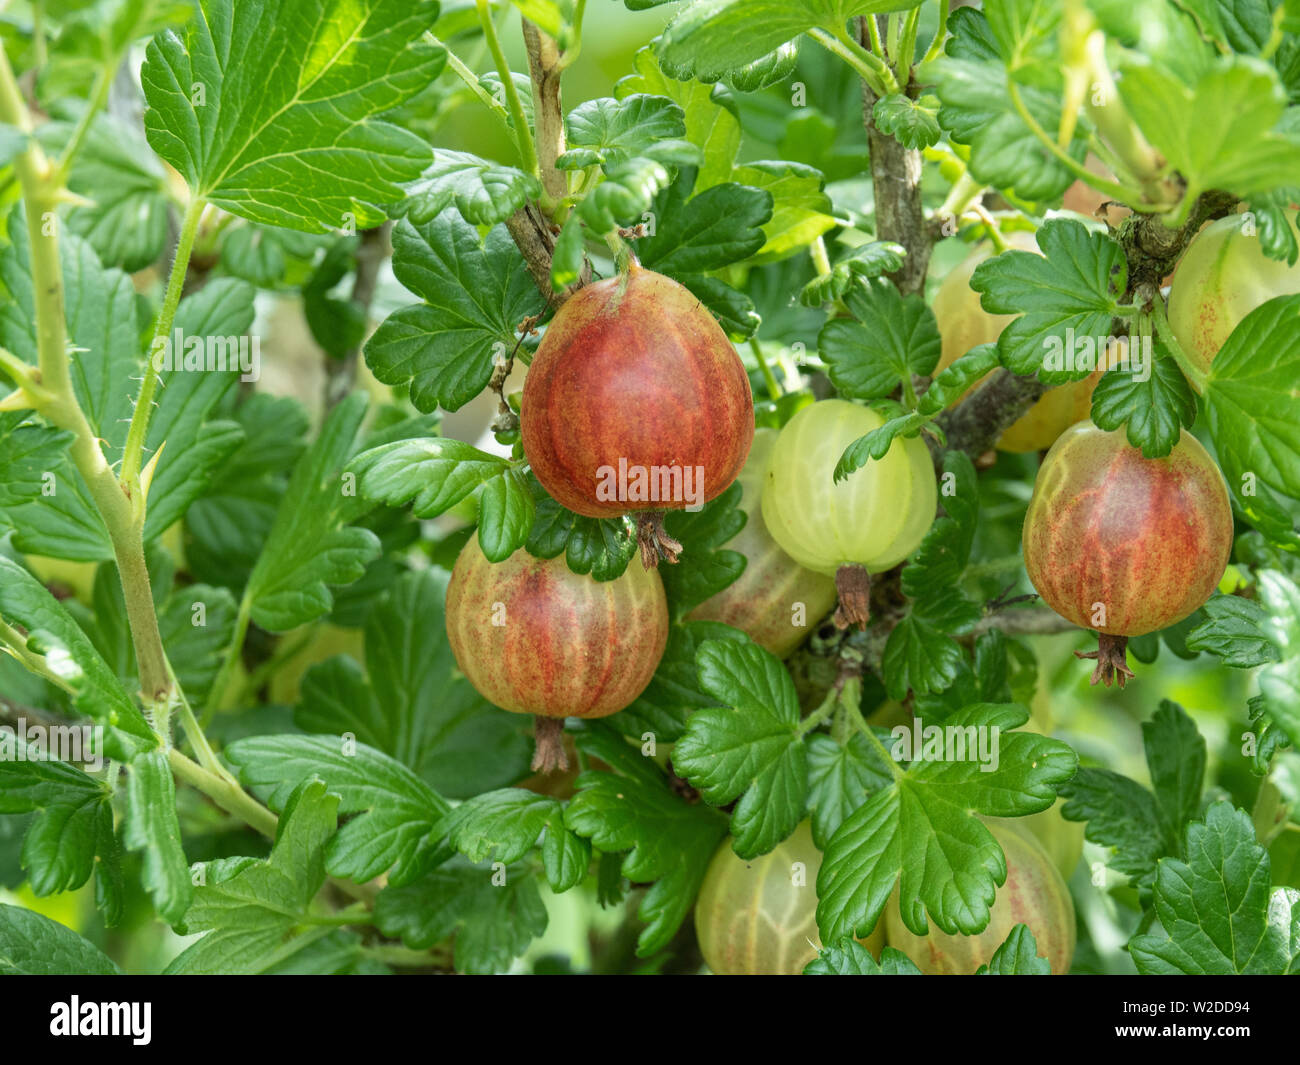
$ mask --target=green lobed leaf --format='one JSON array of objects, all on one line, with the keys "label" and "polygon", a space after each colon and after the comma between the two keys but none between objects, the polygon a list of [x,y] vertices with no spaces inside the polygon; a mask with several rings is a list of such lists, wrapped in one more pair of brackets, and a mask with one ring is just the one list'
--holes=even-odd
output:
[{"label": "green lobed leaf", "polygon": [[49,758],[12,733],[7,736],[0,734],[0,814],[11,815],[34,812],[23,840],[21,863],[32,891],[39,897],[79,888],[91,878],[97,853],[110,862],[116,858],[110,788],[72,765]]},{"label": "green lobed leaf", "polygon": [[453,206],[462,217],[471,224],[489,226],[503,222],[530,199],[538,197],[541,192],[540,181],[514,167],[491,162],[468,153],[439,148],[434,152],[434,161],[416,181],[407,186],[406,195],[394,205],[395,212],[417,225],[428,223],[449,206]]},{"label": "green lobed leaf", "polygon": [[846,937],[833,947],[822,949],[817,957],[807,964],[803,975],[923,975],[907,956],[895,948],[883,947],[880,963],[876,961],[865,947],[855,939]]},{"label": "green lobed leaf", "polygon": [[831,380],[842,395],[863,400],[885,397],[914,374],[926,376],[933,372],[940,356],[941,341],[934,315],[919,295],[904,296],[882,279],[864,280],[848,289],[844,301],[853,319],[833,318],[823,327],[818,340],[819,353],[828,364]]},{"label": "green lobed leaf", "polygon": [[579,749],[608,763],[614,772],[586,771],[576,779],[577,793],[566,808],[565,823],[575,834],[590,839],[596,850],[608,854],[625,853],[620,872],[634,883],[650,884],[636,912],[646,925],[638,937],[637,954],[644,958],[667,945],[689,912],[717,846],[727,834],[727,820],[711,807],[686,805],[674,793],[656,765],[630,750],[619,736],[600,728],[578,736]]},{"label": "green lobed leaf", "polygon": [[180,33],[165,30],[149,44],[140,77],[148,105],[144,120],[150,147],[180,172],[193,194],[252,221],[312,231],[378,225],[386,217],[379,206],[400,199],[402,183],[417,178],[429,161],[430,150],[420,137],[381,117],[410,99],[438,76],[446,62],[445,49],[422,38],[436,16],[437,4],[402,0],[366,0],[343,7],[326,0],[271,0],[257,4],[232,4],[227,0],[200,0],[198,13]]},{"label": "green lobed leaf", "polygon": [[1135,935],[1128,948],[1141,974],[1282,974],[1292,966],[1300,897],[1293,889],[1271,890],[1269,855],[1257,842],[1249,815],[1226,802],[1215,802],[1202,820],[1187,825],[1184,847],[1186,861],[1165,857],[1158,866],[1154,891],[1155,909],[1164,933]]},{"label": "green lobed leaf", "polygon": [[670,535],[682,544],[684,556],[689,559],[689,565],[664,567],[661,574],[674,617],[680,618],[736,580],[746,567],[746,556],[724,547],[746,525],[746,513],[739,508],[743,487],[734,481],[724,492],[707,503],[698,512],[672,511],[665,516],[665,526]]},{"label": "green lobed leaf", "polygon": [[1067,802],[1061,813],[1067,820],[1087,822],[1086,835],[1087,840],[1113,849],[1107,864],[1118,872],[1144,882],[1154,875],[1156,863],[1166,850],[1160,807],[1151,793],[1127,777],[1112,771],[1085,767],[1060,790]]},{"label": "green lobed leaf", "polygon": [[1073,219],[1050,219],[1042,225],[1036,236],[1041,255],[1019,250],[1008,251],[981,262],[972,276],[970,287],[981,294],[981,305],[988,313],[1021,315],[1004,329],[998,340],[1000,362],[1017,374],[1035,375],[1047,385],[1082,379],[1094,370],[1110,336],[1112,320],[1119,314],[1118,300],[1127,285],[1127,264],[1119,244],[1105,234],[1093,231]]},{"label": "green lobed leaf", "polygon": [[166,752],[158,749],[139,754],[131,761],[127,778],[124,841],[127,849],[143,852],[142,881],[160,915],[170,924],[178,924],[186,914],[192,899],[191,875],[181,842],[181,834],[177,814],[175,787]]},{"label": "green lobed leaf", "polygon": [[487,860],[511,865],[523,859],[536,845],[540,846],[544,872],[553,891],[561,893],[577,885],[587,876],[591,856],[590,843],[567,830],[564,823],[564,804],[556,799],[517,788],[505,788],[475,796],[459,806],[448,816],[444,829],[450,842],[471,862],[477,864]]},{"label": "green lobed leaf", "polygon": [[[1023,108],[1041,129],[1056,131],[1060,125],[1063,95],[1059,71],[1044,77],[1042,64],[1027,63],[1028,54],[1054,45],[1061,13],[1039,4],[1033,14],[996,33],[985,14],[967,7],[953,12],[945,57],[925,64],[917,70],[919,79],[932,89],[941,102],[937,121],[953,140],[969,148],[969,169],[975,179],[1029,201],[1051,201],[1060,196],[1075,179],[1074,172],[1039,140],[1015,103],[1013,91],[1019,94]],[[1066,153],[1082,164],[1087,146],[1076,133]],[[1012,20],[1020,13],[1015,4],[1006,11]]]},{"label": "green lobed leaf", "polygon": [[357,392],[334,407],[314,444],[305,452],[295,468],[244,592],[254,622],[271,632],[283,632],[327,614],[334,603],[328,585],[348,584],[362,576],[367,563],[379,554],[378,538],[368,530],[347,524],[348,517],[359,516],[354,493],[346,494],[345,468],[357,449],[357,437],[367,406],[366,397]]},{"label": "green lobed leaf", "polygon": [[0,904],[0,974],[15,975],[122,975],[116,964],[95,946],[72,930],[45,916],[13,905]]},{"label": "green lobed leaf", "polygon": [[349,469],[357,475],[359,491],[368,498],[395,506],[411,505],[416,518],[433,518],[476,492],[479,496],[479,542],[490,561],[501,562],[523,546],[531,532],[536,506],[527,480],[509,461],[477,450],[462,441],[444,437],[399,440],[365,451],[351,462]]},{"label": "green lobed leaf", "polygon": [[914,761],[906,773],[875,794],[845,819],[827,845],[818,879],[818,925],[825,943],[873,929],[901,875],[900,904],[903,920],[916,934],[925,934],[927,917],[949,934],[972,934],[986,927],[996,885],[1003,883],[1006,871],[1003,855],[994,838],[974,815],[1019,816],[1050,807],[1060,786],[1076,772],[1077,756],[1066,744],[1032,733],[1015,731],[1029,719],[1028,712],[1017,705],[976,704],[946,718],[945,728],[985,730],[998,756],[996,767],[987,772],[979,758]]},{"label": "green lobed leaf", "polygon": [[403,218],[393,228],[393,271],[399,281],[423,302],[400,308],[384,320],[365,345],[365,360],[378,379],[388,385],[409,386],[411,402],[421,411],[456,410],[487,388],[495,359],[508,357],[516,348],[520,323],[543,312],[545,303],[528,273],[523,259],[503,225],[492,228],[481,242],[477,231],[454,212],[444,211],[418,227]]},{"label": "green lobed leaf", "polygon": [[1257,58],[1237,55],[1222,56],[1208,65],[1192,85],[1143,56],[1129,52],[1118,83],[1121,100],[1143,134],[1187,183],[1188,203],[1204,189],[1226,189],[1243,198],[1295,185],[1295,175],[1300,169],[1300,142],[1276,130],[1288,100],[1275,69]]},{"label": "green lobed leaf", "polygon": [[454,963],[457,971],[469,974],[501,973],[547,929],[547,912],[539,894],[536,878],[523,868],[475,867],[452,861],[411,884],[385,888],[375,900],[375,926],[387,937],[398,939],[413,949],[421,950],[454,936]]},{"label": "green lobed leaf", "polygon": [[759,251],[767,239],[762,227],[772,218],[773,200],[771,193],[733,182],[715,185],[692,194],[698,179],[693,169],[684,169],[676,181],[656,196],[649,208],[655,219],[654,233],[637,241],[637,253],[642,265],[673,277],[692,276],[745,259]]},{"label": "green lobed leaf", "polygon": [[1281,660],[1281,654],[1264,627],[1269,616],[1257,602],[1239,596],[1215,594],[1202,608],[1207,617],[1187,637],[1187,648],[1196,651],[1206,651],[1217,655],[1225,665],[1237,668],[1252,668]]},{"label": "green lobed leaf", "polygon": [[902,267],[906,252],[902,245],[891,242],[869,241],[852,249],[833,265],[829,274],[820,275],[807,283],[800,293],[800,302],[809,307],[818,307],[843,297],[858,278],[873,278],[897,271]]},{"label": "green lobed leaf", "polygon": [[[1104,374],[1093,392],[1091,414],[1093,422],[1104,430],[1117,430],[1127,426],[1127,440],[1149,458],[1158,458],[1169,454],[1181,438],[1182,429],[1191,427],[1197,415],[1196,399],[1189,384],[1171,357],[1158,345],[1153,345],[1149,361],[1141,374],[1112,369]],[[1142,341],[1140,337],[1129,340],[1131,351]]]},{"label": "green lobed leaf", "polygon": [[157,747],[158,739],[111,669],[82,630],[48,590],[27,571],[8,558],[0,557],[0,620],[9,626],[21,626],[27,635],[18,649],[39,658],[44,668],[52,672],[69,693],[75,708],[105,728],[104,752],[111,757],[129,760],[137,754]]},{"label": "green lobed leaf", "polygon": [[232,743],[224,752],[246,786],[274,810],[286,811],[300,783],[311,777],[321,778],[338,803],[338,813],[349,817],[325,847],[325,868],[329,873],[363,883],[388,871],[391,884],[408,883],[422,872],[440,839],[449,804],[411,771],[383,753],[363,743],[329,736],[252,736]]},{"label": "green lobed leaf", "polygon": [[576,573],[589,574],[597,581],[613,580],[622,574],[637,551],[634,521],[626,516],[609,519],[595,519],[578,515],[566,509],[549,497],[534,476],[529,476],[535,503],[535,517],[525,545],[529,553],[542,558],[554,558],[563,553],[570,569]]},{"label": "green lobed leaf", "polygon": [[1251,517],[1248,494],[1243,500],[1242,481],[1248,474],[1292,499],[1300,496],[1300,398],[1295,395],[1294,384],[1300,371],[1300,332],[1295,325],[1300,317],[1300,295],[1271,299],[1247,315],[1230,336],[1212,362],[1202,395],[1209,431],[1226,478],[1240,504],[1244,502]]},{"label": "green lobed leaf", "polygon": [[1004,942],[997,948],[987,965],[980,965],[976,975],[1051,975],[1051,966],[1045,957],[1039,956],[1035,939],[1027,924],[1017,923]]},{"label": "green lobed leaf", "polygon": [[780,160],[761,160],[737,167],[732,177],[746,188],[755,188],[768,192],[773,202],[770,219],[762,226],[766,240],[753,257],[754,262],[769,262],[791,255],[804,249],[837,225],[830,198],[823,190],[825,178],[821,172],[803,163]]},{"label": "green lobed leaf", "polygon": [[721,103],[708,84],[666,76],[659,63],[653,44],[640,48],[634,55],[632,64],[636,72],[621,79],[615,86],[615,95],[621,99],[632,93],[649,93],[669,97],[683,109],[686,125],[686,139],[701,150],[703,159],[694,187],[698,192],[729,180],[740,141],[740,123],[733,111]]},{"label": "green lobed leaf", "polygon": [[808,784],[808,807],[811,817],[814,840],[823,851],[842,822],[865,802],[870,795],[891,783],[892,777],[889,767],[875,746],[859,733],[854,733],[842,744],[822,733],[814,733],[807,740]]},{"label": "green lobed leaf", "polygon": [[752,643],[706,640],[696,652],[701,688],[723,705],[695,710],[688,720],[685,731],[673,748],[673,770],[699,789],[705,801],[717,807],[738,800],[730,825],[734,851],[744,859],[766,853],[788,836],[802,819],[808,792],[807,754],[799,728],[800,716],[797,694],[789,674],[776,656]]},{"label": "green lobed leaf", "polygon": [[684,8],[668,26],[660,42],[659,53],[666,68],[675,73],[714,80],[744,68],[811,29],[820,28],[836,34],[843,33],[845,22],[857,16],[905,10],[920,6],[920,0],[748,0],[697,0]]},{"label": "green lobed leaf", "polygon": [[564,169],[564,157],[573,157],[584,167],[601,164],[614,159],[640,155],[660,141],[679,139],[686,137],[685,113],[680,105],[668,97],[633,92],[620,98],[604,97],[585,101],[567,113],[564,119],[567,151],[559,164]]},{"label": "green lobed leaf", "polygon": [[703,689],[696,661],[697,648],[706,640],[733,640],[744,644],[749,638],[739,630],[718,622],[696,620],[671,625],[665,651],[648,686],[636,700],[611,720],[610,724],[629,736],[644,740],[648,732],[657,742],[674,743],[684,733],[689,713],[698,708],[720,706],[719,702]]},{"label": "green lobed leaf", "polygon": [[942,134],[937,116],[939,101],[933,97],[926,97],[916,101],[901,93],[892,93],[877,100],[871,113],[875,125],[881,132],[891,135],[906,148],[917,150],[930,147],[938,142]]},{"label": "green lobed leaf", "polygon": [[307,778],[296,786],[284,807],[269,858],[222,858],[204,863],[181,929],[184,934],[208,932],[169,963],[164,975],[254,974],[274,967],[306,939],[300,929],[308,923],[312,902],[325,881],[325,849],[335,831],[339,801],[318,778]]},{"label": "green lobed leaf", "polygon": [[962,659],[960,646],[933,623],[920,616],[914,611],[902,619],[889,634],[883,654],[882,669],[890,697],[897,700],[904,698],[909,691],[922,695],[941,691],[956,681]]},{"label": "green lobed leaf", "polygon": [[305,447],[308,419],[302,404],[289,397],[277,397],[255,392],[232,411],[231,416],[244,432],[243,442],[215,472],[204,496],[194,502],[185,514],[186,560],[194,576],[207,583],[242,590],[272,527],[291,472]]}]

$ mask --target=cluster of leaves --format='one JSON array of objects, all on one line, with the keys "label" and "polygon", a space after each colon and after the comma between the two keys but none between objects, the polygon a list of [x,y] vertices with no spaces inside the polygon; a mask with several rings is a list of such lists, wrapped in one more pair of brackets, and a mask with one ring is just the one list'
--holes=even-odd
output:
[{"label": "cluster of leaves", "polygon": [[[587,889],[611,906],[637,888],[638,955],[666,959],[719,846],[748,859],[770,851],[807,817],[820,850],[817,974],[915,972],[897,950],[874,960],[854,939],[876,926],[894,886],[908,927],[971,934],[984,929],[1007,866],[979,816],[1020,817],[1064,805],[1154,920],[1129,945],[1140,972],[1294,972],[1300,935],[1294,825],[1263,845],[1249,816],[1205,789],[1206,745],[1186,713],[1166,702],[1144,728],[1150,789],[1027,727],[1037,671],[1028,643],[987,628],[988,581],[971,562],[1021,516],[960,451],[943,455],[940,515],[905,568],[877,672],[810,706],[788,666],[732,628],[686,615],[741,574],[745,559],[724,546],[743,524],[740,486],[669,524],[686,554],[665,579],[674,623],[654,680],[626,711],[575,733],[582,769],[565,798],[519,788],[529,751],[520,721],[487,704],[459,675],[444,636],[445,550],[420,541],[421,521],[469,508],[485,555],[499,562],[521,548],[603,581],[621,574],[634,554],[629,522],[580,519],[547,497],[518,449],[504,457],[439,434],[439,416],[480,396],[503,359],[531,355],[520,325],[545,321],[548,305],[507,223],[542,204],[558,223],[549,278],[557,291],[605,264],[601,243],[634,226],[639,261],[689,287],[735,340],[799,349],[842,395],[882,409],[887,424],[846,451],[835,476],[851,476],[903,434],[942,437],[938,415],[995,367],[1058,385],[1088,372],[1044,369],[1044,342],[1067,332],[1100,336],[1147,313],[1133,302],[1122,241],[1079,220],[1052,218],[1038,228],[1039,256],[1014,250],[991,258],[974,275],[986,311],[1018,316],[999,338],[935,375],[942,344],[933,311],[889,281],[907,252],[878,235],[859,195],[860,87],[848,19],[891,12],[915,45],[921,0],[701,0],[684,6],[611,92],[564,115],[567,203],[552,203],[525,158],[502,162],[426,143],[448,100],[509,96],[500,72],[458,88],[446,44],[476,31],[460,9],[435,3],[201,0],[197,18],[186,4],[122,0],[62,19],[36,89],[55,117],[33,135],[53,155],[76,145],[60,242],[75,397],[110,466],[122,459],[155,308],[129,276],[162,258],[172,209],[209,205],[221,222],[196,231],[205,282],[178,303],[173,324],[186,337],[247,336],[257,288],[299,297],[313,337],[336,360],[361,350],[367,311],[341,291],[359,264],[358,230],[392,223],[393,275],[409,296],[364,343],[365,364],[396,398],[379,405],[356,393],[333,406],[314,434],[300,402],[239,389],[236,374],[164,370],[145,448],[154,458],[143,532],[158,623],[187,714],[208,722],[228,779],[188,761],[162,718],[145,716],[115,542],[65,432],[25,410],[0,411],[0,690],[12,703],[103,728],[107,770],[32,757],[0,761],[0,879],[46,896],[90,883],[105,925],[125,923],[141,890],[157,916],[190,939],[168,972],[382,972],[399,964],[501,972],[547,930],[546,894]],[[1149,377],[1114,375],[1095,391],[1093,419],[1158,456],[1201,417],[1230,484],[1249,470],[1271,494],[1236,500],[1258,532],[1240,538],[1237,565],[1254,596],[1216,596],[1181,627],[1134,646],[1140,656],[1205,654],[1255,676],[1253,769],[1263,778],[1300,738],[1300,593],[1288,499],[1300,496],[1295,298],[1271,301],[1241,323],[1198,396],[1158,333]],[[1290,9],[1259,3],[1183,5],[1147,0],[1086,5],[1110,41],[1126,119],[1179,176],[1182,200],[1163,206],[1174,221],[1205,190],[1227,190],[1258,211],[1270,255],[1295,259],[1286,216],[1299,163],[1300,52]],[[911,149],[934,148],[1033,218],[1061,200],[1103,119],[1076,110],[1057,4],[1009,0],[952,14],[946,46],[874,101],[874,127]],[[116,963],[71,930],[20,908],[0,905],[0,965],[17,972],[117,972]],[[888,697],[930,722],[999,732],[998,766],[903,760],[870,715]],[[0,346],[22,365],[38,364],[38,301],[27,217],[13,205],[0,254]],[[144,140],[121,119],[68,106],[146,37]],[[263,694],[297,637],[330,624],[358,631],[363,649],[314,663],[283,706]],[[32,572],[37,556],[98,567],[84,602],[58,600]],[[519,0],[525,15],[566,48],[579,40],[574,4]],[[981,972],[1045,972],[1033,935],[1021,925]],[[257,832],[220,830],[172,773],[247,814]],[[818,87],[808,110],[784,105],[792,78]],[[11,166],[29,135],[4,127],[0,161]],[[20,69],[34,61],[18,33],[4,44]],[[772,394],[766,414],[777,424],[791,409]],[[493,105],[506,125],[537,117]]]}]

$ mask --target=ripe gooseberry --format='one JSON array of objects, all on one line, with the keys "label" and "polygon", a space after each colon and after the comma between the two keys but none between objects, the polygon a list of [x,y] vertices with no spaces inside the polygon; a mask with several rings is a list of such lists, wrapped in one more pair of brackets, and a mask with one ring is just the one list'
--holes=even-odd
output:
[{"label": "ripe gooseberry", "polygon": [[769,533],[789,556],[805,567],[835,577],[840,603],[835,616],[837,626],[864,625],[869,617],[870,573],[883,572],[900,563],[917,548],[935,518],[938,491],[929,450],[921,438],[896,438],[887,452],[836,484],[832,474],[844,450],[857,439],[885,423],[878,413],[844,399],[827,399],[801,409],[780,432],[768,464],[762,498],[762,513]]},{"label": "ripe gooseberry", "polygon": [[[810,822],[805,821],[784,841],[767,854],[748,860],[736,856],[728,840],[717,850],[709,866],[695,906],[695,925],[701,952],[708,967],[717,975],[799,975],[822,947],[816,922],[816,880],[823,859],[812,838]],[[884,919],[880,919],[869,937],[859,940],[877,959],[884,944]]]},{"label": "ripe gooseberry", "polygon": [[538,480],[555,501],[581,515],[600,518],[637,512],[643,563],[649,568],[662,556],[674,562],[681,546],[663,531],[662,512],[701,505],[728,488],[744,464],[755,429],[752,396],[744,365],[714,317],[687,288],[664,276],[633,265],[628,273],[579,288],[556,312],[534,357],[524,385],[520,414],[523,449]]},{"label": "ripe gooseberry", "polygon": [[536,747],[533,770],[568,768],[562,742],[564,717],[601,718],[621,710],[637,698],[649,682],[665,649],[669,623],[666,597],[658,572],[631,565],[615,580],[600,582],[570,570],[562,555],[549,560],[535,557],[522,548],[501,563],[492,563],[483,554],[476,537],[469,540],[457,558],[447,590],[446,632],[459,668],[481,695],[503,710],[536,715]]},{"label": "ripe gooseberry", "polygon": [[[1232,215],[1206,225],[1188,245],[1174,272],[1168,303],[1168,320],[1178,343],[1203,372],[1207,369],[1236,326],[1253,310],[1276,296],[1300,293],[1300,263],[1293,265],[1266,257],[1257,234],[1246,228],[1246,215]],[[1294,219],[1290,222],[1298,237],[1300,232]]]},{"label": "ripe gooseberry", "polygon": [[[765,472],[779,432],[774,428],[757,429],[748,459],[738,478],[743,490],[740,506],[748,516],[742,530],[723,546],[746,556],[746,567],[734,582],[689,612],[688,618],[718,621],[742,630],[754,641],[783,659],[802,644],[812,626],[829,612],[837,599],[834,580],[800,565],[784,552],[766,529],[760,506]],[[795,617],[802,617],[803,623],[797,625]]]},{"label": "ripe gooseberry", "polygon": [[1110,684],[1117,673],[1121,686],[1132,673],[1126,662],[1127,637],[1158,631],[1186,618],[1209,598],[1226,569],[1234,538],[1232,513],[1224,477],[1199,441],[1184,430],[1176,447],[1164,458],[1146,458],[1128,443],[1124,430],[1106,432],[1088,420],[1067,430],[1047,454],[1037,474],[1022,533],[1023,556],[1030,581],[1049,606],[1068,621],[1099,632],[1099,651],[1079,656],[1098,659],[1092,682]]},{"label": "ripe gooseberry", "polygon": [[981,819],[1004,853],[1007,877],[996,893],[986,928],[975,935],[948,934],[932,924],[923,936],[908,928],[902,919],[897,886],[887,905],[884,916],[887,944],[903,951],[927,975],[969,975],[988,962],[1017,924],[1026,924],[1035,938],[1038,954],[1048,960],[1053,976],[1068,973],[1076,943],[1075,912],[1069,889],[1049,856],[1028,830],[1015,830],[999,819]]}]

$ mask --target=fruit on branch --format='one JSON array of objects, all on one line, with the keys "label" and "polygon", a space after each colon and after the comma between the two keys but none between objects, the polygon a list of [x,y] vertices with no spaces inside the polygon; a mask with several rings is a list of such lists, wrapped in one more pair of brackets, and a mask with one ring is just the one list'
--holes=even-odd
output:
[{"label": "fruit on branch", "polygon": [[[991,245],[982,244],[948,273],[935,295],[932,306],[942,339],[941,356],[935,372],[939,373],[977,345],[995,342],[1006,327],[1017,316],[992,314],[982,307],[979,294],[969,285],[976,268],[993,254]],[[1050,447],[1066,428],[1089,416],[1093,392],[1104,371],[1099,369],[1085,379],[1053,387],[1003,433],[995,445],[999,450],[1015,453],[1035,452]],[[1005,235],[1011,249],[1039,253],[1034,236],[1021,230]],[[987,375],[970,387],[953,405],[965,399],[987,379]]]},{"label": "fruit on branch", "polygon": [[903,923],[899,903],[899,890],[897,886],[885,909],[886,940],[889,945],[903,951],[926,975],[969,975],[988,962],[1017,924],[1027,924],[1035,939],[1038,955],[1047,959],[1053,975],[1063,975],[1069,970],[1076,943],[1075,914],[1068,888],[1047,852],[1027,830],[1014,830],[1001,819],[981,819],[1006,856],[1007,880],[997,889],[988,924],[981,932],[970,936],[945,933],[930,921],[927,934],[918,936]]},{"label": "fruit on branch", "polygon": [[[735,854],[728,839],[720,846],[709,866],[695,906],[695,925],[701,952],[708,967],[717,975],[797,975],[816,957],[821,945],[815,918],[817,905],[816,882],[822,857],[813,840],[809,821],[802,822],[790,837],[767,854],[746,861]],[[877,959],[884,944],[884,922],[881,918],[870,936],[859,940]]]},{"label": "fruit on branch", "polygon": [[771,536],[792,559],[811,570],[835,577],[840,603],[834,619],[842,629],[869,619],[869,574],[886,571],[907,558],[918,546],[935,518],[937,490],[930,454],[922,438],[896,438],[882,460],[872,460],[837,484],[832,474],[844,450],[857,439],[885,424],[880,414],[846,400],[829,398],[806,407],[796,414],[778,435],[768,464],[762,496],[762,516]]},{"label": "fruit on branch", "polygon": [[[1206,225],[1186,249],[1174,273],[1168,301],[1168,320],[1179,345],[1204,372],[1238,324],[1253,310],[1273,297],[1300,293],[1300,261],[1294,266],[1266,257],[1256,232],[1249,227],[1250,215],[1231,215]],[[1293,217],[1291,224],[1299,239],[1300,233]]]},{"label": "fruit on branch", "polygon": [[1049,606],[1068,621],[1099,633],[1099,651],[1082,657],[1097,657],[1098,665],[1092,681],[1109,684],[1118,672],[1121,686],[1129,675],[1125,651],[1127,638],[1160,630],[1186,618],[1209,598],[1225,571],[1234,539],[1232,513],[1224,477],[1200,442],[1185,431],[1168,457],[1149,459],[1129,444],[1123,429],[1107,433],[1088,420],[1066,431],[1044,459],[1037,476],[1022,533],[1023,556],[1030,581]]},{"label": "fruit on branch", "polygon": [[570,570],[563,555],[546,561],[520,549],[503,562],[494,564],[485,557],[475,537],[468,541],[455,562],[447,593],[446,624],[448,638],[459,668],[484,698],[507,711],[537,715],[537,748],[533,769],[568,768],[562,744],[564,717],[596,718],[611,715],[629,704],[647,687],[665,648],[669,622],[666,597],[658,572],[631,565],[613,581],[599,582]]},{"label": "fruit on branch", "polygon": [[767,465],[779,431],[765,427],[755,433],[749,457],[738,478],[744,490],[740,505],[748,517],[744,528],[723,546],[746,556],[746,567],[738,579],[691,611],[689,618],[722,622],[740,629],[766,649],[784,658],[804,642],[813,627],[834,607],[836,595],[834,581],[795,562],[774,540],[763,521],[760,502]]},{"label": "fruit on branch", "polygon": [[540,483],[555,500],[574,512],[599,519],[638,511],[644,561],[653,565],[660,554],[674,562],[680,546],[662,531],[662,512],[701,505],[728,488],[746,461],[754,431],[753,398],[744,366],[716,320],[689,290],[669,278],[633,265],[630,272],[583,287],[564,303],[548,327],[526,377],[520,414],[523,449]]}]

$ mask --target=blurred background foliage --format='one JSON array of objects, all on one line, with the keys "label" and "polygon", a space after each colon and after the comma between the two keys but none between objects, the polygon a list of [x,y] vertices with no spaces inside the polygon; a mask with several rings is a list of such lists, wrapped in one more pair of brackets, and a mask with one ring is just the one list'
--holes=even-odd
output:
[{"label": "blurred background foliage", "polygon": [[[1093,688],[1073,651],[1086,649],[1093,637],[1082,633],[1027,638],[1035,657],[1023,675],[1037,726],[1071,743],[1084,765],[1104,766],[1150,786],[1140,728],[1163,699],[1175,700],[1192,717],[1209,746],[1205,803],[1220,797],[1251,810],[1260,786],[1242,746],[1252,674],[1177,655],[1177,638],[1142,641],[1138,676],[1126,689]],[[857,244],[871,236],[873,208],[862,125],[860,83],[849,69],[809,44],[790,80],[754,94],[715,88],[715,96],[738,115],[743,132],[738,162],[775,158],[803,162],[823,172],[837,224],[826,240]],[[290,260],[274,290],[259,293],[257,325],[266,357],[258,390],[299,400],[313,424],[323,415],[326,390],[325,354],[304,313],[304,300],[343,295],[351,281],[340,272],[332,281],[327,259],[335,238],[286,236],[279,250]],[[688,920],[671,947],[646,960],[634,957],[636,889],[617,906],[600,907],[597,885],[590,883],[558,897],[541,888],[550,914],[549,929],[516,964],[516,970],[542,972],[694,971],[701,965]],[[157,920],[130,870],[140,857],[124,855],[133,889],[126,917],[115,930],[101,927],[91,888],[37,899],[23,882],[18,855],[27,818],[0,815],[0,900],[31,908],[84,933],[129,971],[158,971],[186,942]],[[1002,454],[982,478],[982,518],[970,573],[971,593],[984,600],[1030,593],[1020,557],[1020,531],[1039,456]],[[615,83],[633,70],[634,57],[670,18],[672,5],[632,12],[615,0],[590,0],[580,58],[565,75],[564,105],[610,94]],[[1089,843],[1070,883],[1078,912],[1080,946],[1075,968],[1110,974],[1136,971],[1123,948],[1139,922],[1136,894],[1118,887],[1101,848]],[[814,273],[806,255],[746,268],[742,281],[764,320],[757,337],[781,351],[777,364],[791,378],[796,354],[814,355],[822,314],[798,303],[798,292]],[[300,638],[274,678],[272,705],[213,726],[223,740],[251,730],[290,732],[298,681],[308,666],[341,651],[361,657],[364,640],[343,596],[336,616]],[[481,105],[448,72],[400,118],[439,147],[468,151],[486,158],[513,162],[513,147],[500,125],[485,120]],[[182,788],[186,854],[193,860],[265,852],[265,841]],[[436,32],[477,72],[490,68],[470,0],[445,0]],[[487,427],[495,402],[484,395],[444,422],[444,430],[487,449],[496,446]],[[1300,887],[1300,828],[1293,824],[1273,845],[1274,884]],[[424,548],[435,562],[447,563],[465,536],[465,521],[439,519],[426,533]],[[30,45],[31,7],[13,3],[0,20],[0,32],[12,52]],[[370,327],[410,299],[385,265],[369,315]],[[1273,779],[1286,801],[1300,801],[1300,755],[1288,750],[1277,757]],[[526,70],[516,8],[498,3],[497,16],[513,69]],[[78,597],[89,597],[91,567],[67,562],[47,574]],[[934,286],[970,249],[959,239],[937,247],[929,281]],[[7,658],[0,658],[0,691],[18,699],[31,678]],[[68,64],[46,88],[54,103],[81,90],[76,64]],[[928,203],[937,206],[948,188],[937,167],[927,167]],[[157,292],[163,278],[154,266],[134,274],[138,289]],[[378,398],[400,402],[361,367],[361,378]],[[796,105],[789,95],[791,84],[802,83],[805,95]],[[137,48],[130,65],[133,78],[144,53]],[[11,181],[0,196],[11,204],[16,194]],[[1099,876],[1108,876],[1109,891],[1096,890]],[[864,700],[885,701],[867,685]]]}]

